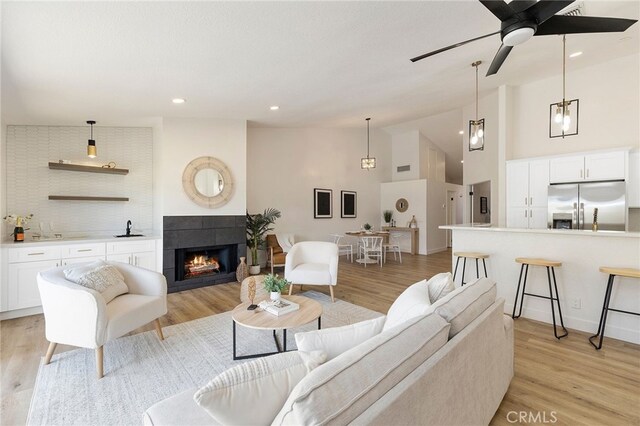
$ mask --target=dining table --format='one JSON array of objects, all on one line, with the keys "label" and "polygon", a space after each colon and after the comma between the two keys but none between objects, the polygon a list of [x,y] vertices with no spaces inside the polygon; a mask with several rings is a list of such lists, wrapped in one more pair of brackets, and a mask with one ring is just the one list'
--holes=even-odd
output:
[{"label": "dining table", "polygon": [[[383,237],[382,243],[384,244],[388,243],[389,235],[389,231],[367,231],[361,230],[363,231],[351,231],[345,232],[346,235],[359,238],[366,237]],[[358,263],[365,264],[375,264],[379,262],[375,259],[373,259],[366,255],[362,258],[355,261]]]}]

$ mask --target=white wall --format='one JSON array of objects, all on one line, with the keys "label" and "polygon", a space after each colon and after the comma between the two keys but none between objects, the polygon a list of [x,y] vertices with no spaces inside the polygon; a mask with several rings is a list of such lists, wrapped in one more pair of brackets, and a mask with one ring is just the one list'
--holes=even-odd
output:
[{"label": "white wall", "polygon": [[[392,152],[392,181],[403,181],[420,179],[420,170],[421,166],[420,157],[420,148],[419,144],[420,138],[420,134],[418,130],[413,130],[401,134],[393,135],[391,148]],[[410,165],[410,170],[402,172],[397,171],[396,167]]]},{"label": "white wall", "polygon": [[[427,254],[427,240],[425,231],[427,228],[427,180],[420,180],[387,182],[380,185],[380,211],[387,210],[393,210],[393,218],[396,222],[396,226],[401,227],[407,227],[408,222],[415,216],[419,230],[419,239],[418,250],[419,254]],[[407,200],[409,205],[407,211],[403,213],[398,212],[395,207],[396,202],[399,198],[403,198]],[[401,245],[404,251],[409,245],[408,238],[405,234],[406,239],[401,241]]]},{"label": "white wall", "polygon": [[549,105],[562,99],[562,74],[513,88],[513,120],[511,124],[513,137],[507,159],[516,159],[618,147],[640,146],[640,78],[640,54],[634,54],[604,63],[572,71],[570,61],[566,81],[567,99],[579,98],[579,132],[576,136],[550,139],[548,135],[549,119]]},{"label": "white wall", "polygon": [[462,186],[448,183],[431,180],[427,180],[427,212],[426,210],[427,221],[426,232],[427,254],[430,254],[445,250],[448,246],[447,231],[439,229],[439,227],[447,224],[447,197],[448,191],[454,191],[458,193],[462,191]]},{"label": "white wall", "polygon": [[[244,215],[246,211],[247,180],[246,176],[247,168],[246,120],[227,120],[210,118],[202,119],[165,118],[162,123],[162,148],[159,157],[154,159],[157,179],[161,186],[161,195],[156,194],[156,198],[162,202],[161,214],[165,216],[176,215]],[[182,188],[182,175],[189,162],[200,156],[210,156],[218,158],[226,164],[232,175],[235,187],[233,195],[228,203],[218,208],[211,209],[199,206],[189,199]]]},{"label": "white wall", "polygon": [[[358,129],[284,128],[248,128],[247,183],[247,206],[250,213],[262,212],[265,208],[272,207],[282,211],[282,216],[276,223],[275,231],[280,232],[294,233],[298,240],[327,240],[330,234],[360,229],[366,221],[377,228],[382,220],[382,211],[380,207],[380,183],[389,180],[391,176],[391,137],[383,130],[372,128],[370,139],[370,155],[376,157],[377,167],[369,171],[360,169],[360,159],[366,155],[366,131]],[[313,219],[313,188],[333,189],[333,219]],[[357,218],[341,218],[341,190],[357,191]]]}]

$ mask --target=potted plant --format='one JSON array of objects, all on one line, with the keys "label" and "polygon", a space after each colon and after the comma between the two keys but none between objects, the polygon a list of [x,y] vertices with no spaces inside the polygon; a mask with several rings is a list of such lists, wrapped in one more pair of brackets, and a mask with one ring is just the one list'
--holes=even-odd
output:
[{"label": "potted plant", "polygon": [[370,232],[372,231],[372,227],[369,223],[365,223],[363,226],[363,228],[366,232]]},{"label": "potted plant", "polygon": [[384,210],[383,212],[383,216],[384,220],[388,227],[389,226],[390,226],[392,219],[393,215],[393,211],[391,210]]},{"label": "potted plant", "polygon": [[276,301],[280,299],[282,291],[284,291],[287,286],[292,284],[284,278],[280,278],[277,274],[268,274],[263,281],[264,289],[270,293],[270,298],[272,301]]},{"label": "potted plant", "polygon": [[258,250],[264,247],[265,243],[265,234],[273,229],[270,225],[273,225],[277,219],[281,217],[280,211],[272,208],[267,208],[263,213],[253,214],[246,213],[247,245],[251,253],[251,265],[249,269],[250,274],[256,275],[260,273],[260,266],[258,260]]}]

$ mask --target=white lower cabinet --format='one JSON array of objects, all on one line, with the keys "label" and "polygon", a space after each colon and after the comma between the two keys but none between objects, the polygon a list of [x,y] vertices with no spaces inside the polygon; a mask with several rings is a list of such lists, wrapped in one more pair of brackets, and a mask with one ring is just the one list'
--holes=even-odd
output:
[{"label": "white lower cabinet", "polygon": [[156,270],[156,255],[155,251],[153,252],[149,252],[133,253],[133,264],[140,267],[151,270]]},{"label": "white lower cabinet", "polygon": [[143,241],[131,241],[107,243],[107,260],[116,261],[125,263],[151,270],[156,270],[156,263],[155,240],[145,240]]},{"label": "white lower cabinet", "polygon": [[16,263],[9,264],[8,269],[7,304],[7,310],[13,310],[33,307],[42,305],[37,284],[37,273],[60,266],[60,260],[47,260],[45,261],[40,261]]},{"label": "white lower cabinet", "polygon": [[92,262],[98,260],[105,260],[105,256],[90,256],[86,257],[74,258],[63,259],[62,261],[62,265],[65,266],[78,264],[83,263]]}]

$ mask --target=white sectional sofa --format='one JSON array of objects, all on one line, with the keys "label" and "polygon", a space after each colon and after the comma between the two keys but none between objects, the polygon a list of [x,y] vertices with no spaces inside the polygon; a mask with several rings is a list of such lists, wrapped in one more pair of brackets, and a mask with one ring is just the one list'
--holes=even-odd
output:
[{"label": "white sectional sofa", "polygon": [[[496,299],[496,284],[489,279],[483,278],[455,290],[428,307],[404,308],[405,312],[423,309],[420,314],[381,332],[310,371],[294,386],[275,419],[263,422],[278,425],[341,425],[350,424],[405,425],[412,424],[453,425],[488,424],[498,408],[513,376],[513,321],[503,314],[504,299]],[[156,403],[144,413],[144,423],[150,425],[210,425],[219,423],[194,401],[195,388]]]}]

